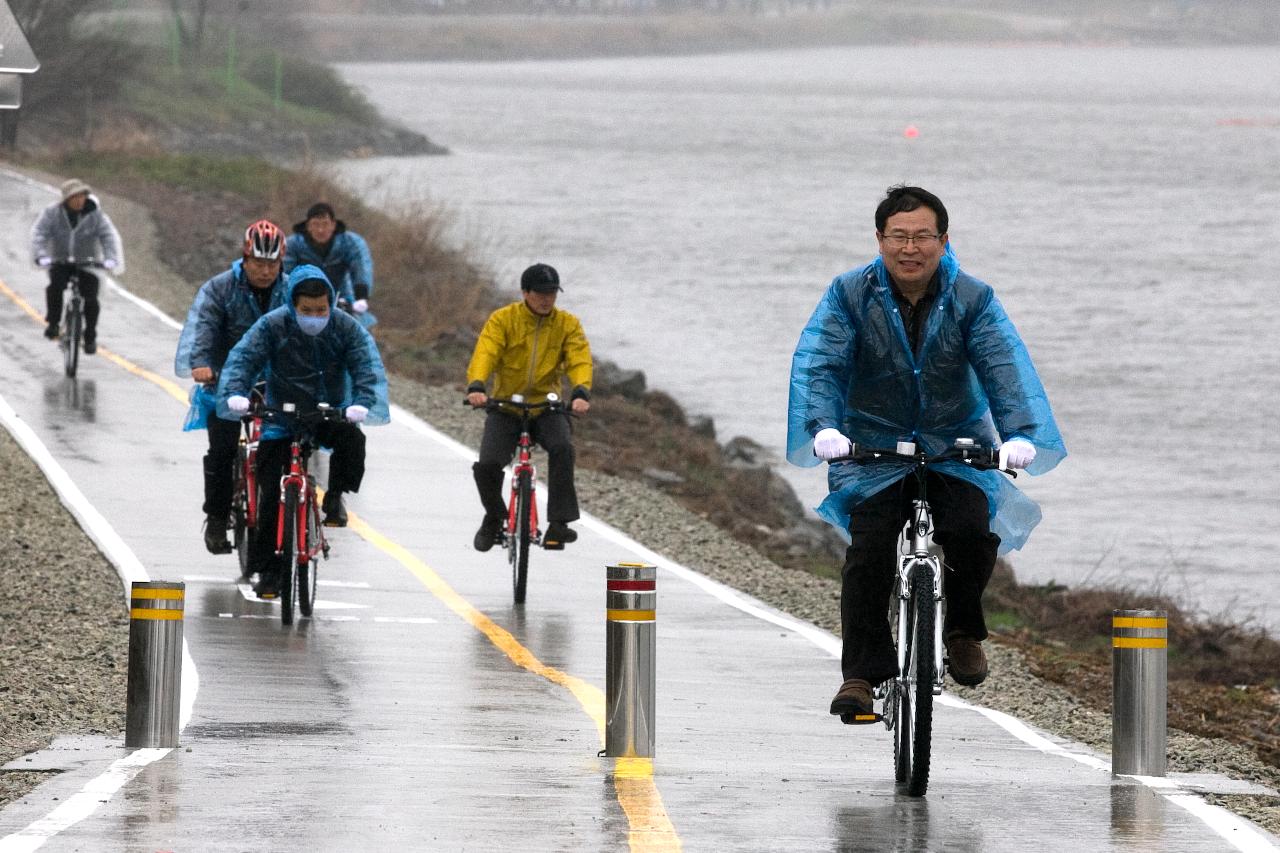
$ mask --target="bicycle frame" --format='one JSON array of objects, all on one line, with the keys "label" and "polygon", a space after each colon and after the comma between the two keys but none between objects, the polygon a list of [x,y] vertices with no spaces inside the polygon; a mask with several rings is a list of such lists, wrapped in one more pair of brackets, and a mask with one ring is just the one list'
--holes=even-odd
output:
[{"label": "bicycle frame", "polygon": [[[329,548],[319,521],[319,511],[315,495],[315,484],[307,468],[311,449],[309,439],[295,437],[290,446],[290,462],[288,472],[283,475],[280,482],[279,510],[277,514],[276,556],[283,555],[285,532],[285,499],[287,487],[292,485],[298,488],[300,506],[304,508],[296,517],[297,527],[295,540],[298,544],[298,565],[302,566],[322,554],[327,555]],[[316,541],[309,540],[307,520],[314,516]]]},{"label": "bicycle frame", "polygon": [[258,498],[256,477],[257,451],[261,433],[261,419],[255,416],[247,416],[241,419],[242,427],[241,443],[245,449],[243,469],[240,473],[245,490],[245,523],[248,528],[256,527],[258,515]]},{"label": "bicycle frame", "polygon": [[503,530],[504,546],[517,534],[518,488],[521,473],[528,472],[530,485],[529,526],[529,536],[531,544],[540,544],[540,536],[536,497],[536,471],[532,461],[532,441],[526,417],[523,422],[517,446],[517,457],[512,469],[507,522]]}]

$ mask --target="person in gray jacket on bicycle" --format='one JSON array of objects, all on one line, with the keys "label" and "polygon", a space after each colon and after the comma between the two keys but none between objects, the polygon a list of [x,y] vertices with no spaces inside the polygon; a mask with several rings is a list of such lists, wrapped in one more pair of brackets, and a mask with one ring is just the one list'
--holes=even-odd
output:
[{"label": "person in gray jacket on bicycle", "polygon": [[[61,320],[63,293],[77,263],[95,261],[108,271],[124,271],[124,257],[120,235],[89,186],[79,179],[70,179],[61,184],[61,200],[42,211],[31,230],[31,255],[34,262],[49,271],[50,283],[46,290],[46,338],[57,339]],[[99,280],[91,271],[80,270],[79,285],[85,308],[84,351],[88,354],[96,353],[96,335],[100,306],[98,298]]]}]

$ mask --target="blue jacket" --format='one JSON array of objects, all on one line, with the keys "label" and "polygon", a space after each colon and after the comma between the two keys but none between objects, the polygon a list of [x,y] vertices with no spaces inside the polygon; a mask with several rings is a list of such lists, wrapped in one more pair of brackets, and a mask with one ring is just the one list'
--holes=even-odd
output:
[{"label": "blue jacket", "polygon": [[[188,379],[195,367],[210,367],[217,373],[221,371],[231,349],[257,320],[264,314],[243,271],[243,259],[237,259],[229,269],[205,282],[198,290],[181,333],[174,363],[175,374]],[[212,390],[196,384],[189,395],[192,403],[184,423],[184,430],[204,428],[216,402]],[[286,284],[281,274],[273,285],[267,311],[283,306],[285,302]]]},{"label": "blue jacket", "polygon": [[[323,402],[339,408],[360,404],[370,410],[365,425],[385,424],[390,420],[385,371],[374,340],[355,318],[333,308],[337,293],[321,269],[306,264],[294,269],[288,279],[289,297],[285,305],[261,317],[232,350],[223,369],[217,391],[217,414],[231,421],[240,417],[226,408],[226,400],[231,395],[249,396],[256,378],[265,371],[267,405],[278,408],[284,402],[296,403],[300,409],[310,409]],[[319,278],[329,284],[331,310],[328,325],[316,336],[307,335],[298,325],[292,294],[300,281]],[[264,429],[264,439],[289,437],[287,428],[273,422]]]},{"label": "blue jacket", "polygon": [[[957,437],[970,437],[988,445],[1022,436],[1038,448],[1029,474],[1047,473],[1067,454],[1042,384],[1022,340],[989,286],[961,271],[949,247],[940,264],[940,290],[925,324],[918,358],[911,350],[882,259],[835,278],[802,333],[792,360],[787,453],[790,462],[807,467],[821,462],[813,454],[813,437],[821,428],[836,427],[855,442],[873,447],[893,447],[900,440],[912,440],[930,454],[950,448]],[[978,471],[956,461],[936,466],[938,471],[976,484],[987,494],[993,530],[1002,540],[1001,551],[1022,547],[1040,518],[1039,507],[996,471]],[[830,494],[817,509],[822,517],[844,532],[850,521],[850,508],[907,475],[909,465],[888,462],[871,466],[840,462],[828,468]]]},{"label": "blue jacket", "polygon": [[327,252],[323,256],[307,236],[304,221],[294,225],[292,234],[286,239],[283,265],[286,276],[298,266],[309,264],[321,268],[336,289],[340,297],[352,304],[357,298],[357,293],[363,291],[362,298],[370,298],[374,285],[372,258],[366,241],[358,234],[348,230],[344,222],[339,219]]}]

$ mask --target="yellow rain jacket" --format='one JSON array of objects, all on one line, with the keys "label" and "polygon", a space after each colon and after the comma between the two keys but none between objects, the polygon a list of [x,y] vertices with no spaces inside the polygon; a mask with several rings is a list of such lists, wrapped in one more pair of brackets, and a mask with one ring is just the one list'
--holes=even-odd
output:
[{"label": "yellow rain jacket", "polygon": [[481,332],[467,371],[468,391],[483,390],[490,376],[494,377],[491,397],[507,398],[520,393],[528,403],[542,402],[550,392],[563,395],[562,380],[567,377],[572,396],[589,397],[592,378],[592,359],[588,342],[578,317],[556,307],[546,317],[538,317],[521,300],[496,310],[487,320]]}]

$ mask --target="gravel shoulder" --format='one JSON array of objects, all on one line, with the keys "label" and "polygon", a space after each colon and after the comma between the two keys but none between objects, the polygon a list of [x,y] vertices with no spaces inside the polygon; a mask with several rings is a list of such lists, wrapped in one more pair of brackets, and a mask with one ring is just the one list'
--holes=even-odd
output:
[{"label": "gravel shoulder", "polygon": [[[59,502],[41,472],[6,431],[0,429],[0,553],[0,578],[7,592],[0,609],[0,763],[41,748],[59,735],[122,733],[124,722],[128,619],[118,575]],[[796,617],[838,633],[838,582],[797,570],[783,569],[650,486],[584,469],[578,475],[579,498],[587,511],[691,568]],[[1018,650],[1000,644],[998,636],[989,646],[993,675],[981,688],[953,690],[959,697],[1011,714],[1053,734],[1107,753],[1110,746],[1110,717],[1084,707],[1064,690],[1035,678]],[[114,197],[109,201],[113,217],[130,242],[128,286],[178,318],[184,315],[192,288],[159,263],[154,226],[145,209]],[[1171,772],[1212,773],[1280,789],[1280,775],[1242,747],[1173,730],[1168,739]],[[458,405],[458,391],[392,378],[392,400],[468,446],[477,447],[483,421]],[[1272,833],[1280,834],[1280,796],[1210,796],[1210,800],[1253,820]],[[5,770],[0,773],[0,806],[21,796],[43,780],[43,774]],[[838,665],[832,662],[832,689],[839,685]]]}]

